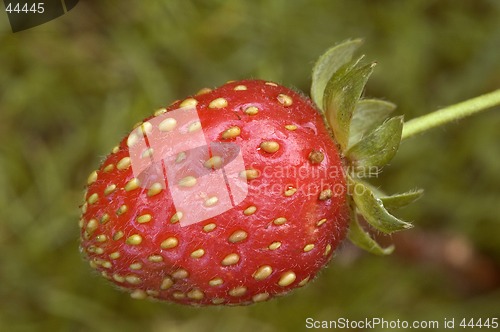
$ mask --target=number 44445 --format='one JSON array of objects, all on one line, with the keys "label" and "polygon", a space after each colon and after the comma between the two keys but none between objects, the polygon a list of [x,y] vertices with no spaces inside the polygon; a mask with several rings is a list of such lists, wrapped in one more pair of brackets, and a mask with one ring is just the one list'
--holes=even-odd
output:
[{"label": "number 44445", "polygon": [[34,3],[30,6],[26,3],[22,4],[17,2],[14,6],[12,3],[9,3],[6,8],[6,12],[11,13],[36,13],[40,14],[44,12],[44,3]]},{"label": "number 44445", "polygon": [[495,329],[499,327],[498,318],[476,319],[473,318],[469,319],[465,318],[461,320],[460,325],[463,328],[493,328]]}]

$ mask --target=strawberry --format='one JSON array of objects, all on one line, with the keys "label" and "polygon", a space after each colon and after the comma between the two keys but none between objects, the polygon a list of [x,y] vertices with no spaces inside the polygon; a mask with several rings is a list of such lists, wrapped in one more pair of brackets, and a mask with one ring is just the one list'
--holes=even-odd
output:
[{"label": "strawberry", "polygon": [[363,249],[381,255],[390,254],[394,247],[381,248],[361,221],[380,232],[388,234],[408,228],[412,225],[393,216],[392,212],[418,199],[423,191],[414,191],[388,196],[367,183],[367,178],[378,173],[394,156],[402,139],[403,119],[400,115],[386,119],[396,106],[391,103],[375,99],[362,99],[361,94],[374,66],[352,58],[361,40],[352,40],[337,45],[320,57],[312,72],[311,99],[278,84],[260,80],[230,82],[214,90],[204,89],[197,94],[160,109],[140,123],[116,146],[98,169],[90,174],[81,217],[81,249],[94,269],[136,298],[151,298],[192,305],[238,305],[264,301],[286,293],[311,281],[330,260],[334,251],[345,237]]},{"label": "strawberry", "polygon": [[150,298],[194,305],[237,305],[263,301],[286,293],[311,281],[329,261],[334,251],[346,235],[349,218],[346,181],[341,157],[321,114],[310,99],[278,84],[259,80],[245,80],[228,83],[214,90],[204,89],[197,94],[161,109],[141,123],[115,147],[99,168],[90,174],[81,217],[81,249],[93,268],[120,287],[129,291],[134,298]]}]

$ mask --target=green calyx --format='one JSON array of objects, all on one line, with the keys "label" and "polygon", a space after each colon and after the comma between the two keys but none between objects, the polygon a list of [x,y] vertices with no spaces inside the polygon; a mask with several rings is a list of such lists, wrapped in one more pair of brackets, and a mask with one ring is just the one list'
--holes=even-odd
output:
[{"label": "green calyx", "polygon": [[395,247],[383,248],[359,222],[361,217],[375,230],[387,234],[410,228],[412,225],[393,216],[394,211],[411,203],[423,195],[423,190],[411,191],[406,193],[388,196],[368,184],[365,179],[379,174],[383,166],[387,165],[397,152],[402,138],[403,116],[388,117],[396,109],[394,104],[386,101],[374,99],[362,99],[362,93],[376,63],[363,63],[363,57],[353,58],[354,53],[361,44],[362,40],[356,39],[341,43],[330,49],[318,59],[313,69],[311,91],[312,100],[322,110],[346,161],[346,178],[348,190],[348,199],[351,209],[351,219],[348,236],[351,242],[372,253],[382,255],[390,254]]},{"label": "green calyx", "polygon": [[332,130],[335,139],[339,146],[345,162],[345,171],[348,190],[348,201],[351,208],[351,221],[348,236],[351,241],[360,247],[376,254],[390,254],[394,247],[382,248],[360,224],[360,216],[374,229],[386,234],[410,228],[411,224],[396,218],[393,214],[396,210],[409,204],[422,196],[423,191],[419,190],[388,196],[369,185],[366,181],[369,177],[380,173],[383,166],[387,165],[396,153],[402,140],[428,130],[475,114],[500,105],[500,89],[438,110],[403,123],[403,116],[389,117],[395,108],[394,104],[382,100],[362,98],[362,93],[367,81],[376,63],[363,63],[363,57],[353,58],[354,53],[362,43],[360,39],[344,41],[330,49],[319,58],[313,69],[311,91],[312,100],[323,113],[323,117]]}]

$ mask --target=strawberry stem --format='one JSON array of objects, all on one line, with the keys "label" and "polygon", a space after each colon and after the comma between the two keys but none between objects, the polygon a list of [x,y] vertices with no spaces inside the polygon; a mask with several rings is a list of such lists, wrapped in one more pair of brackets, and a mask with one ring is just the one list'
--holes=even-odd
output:
[{"label": "strawberry stem", "polygon": [[428,130],[445,124],[450,122],[464,118],[473,114],[478,113],[494,106],[500,105],[500,89],[499,89],[492,92],[443,108],[429,114],[424,115],[408,121],[404,125],[402,135],[402,140]]}]

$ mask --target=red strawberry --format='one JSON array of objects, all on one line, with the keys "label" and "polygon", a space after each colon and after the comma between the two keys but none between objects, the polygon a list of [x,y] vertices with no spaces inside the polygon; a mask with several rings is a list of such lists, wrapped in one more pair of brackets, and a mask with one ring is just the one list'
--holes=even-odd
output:
[{"label": "red strawberry", "polygon": [[81,218],[82,249],[92,266],[106,278],[130,292],[135,299],[148,297],[192,305],[243,304],[263,301],[306,284],[328,263],[334,250],[345,237],[349,218],[345,178],[339,153],[320,114],[308,98],[277,84],[258,80],[248,80],[228,83],[213,91],[207,90],[156,112],[124,138],[97,170],[90,175]]}]

